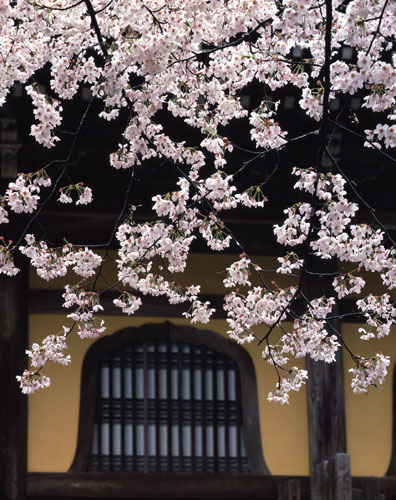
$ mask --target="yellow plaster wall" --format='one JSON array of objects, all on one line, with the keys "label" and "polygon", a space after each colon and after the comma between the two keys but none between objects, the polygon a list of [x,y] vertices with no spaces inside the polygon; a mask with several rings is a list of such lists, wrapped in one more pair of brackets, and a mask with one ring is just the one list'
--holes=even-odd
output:
[{"label": "yellow plaster wall", "polygon": [[[29,397],[29,429],[28,462],[30,471],[67,471],[74,455],[77,431],[81,367],[84,354],[93,340],[81,340],[72,335],[68,343],[73,362],[68,368],[49,363],[44,370],[52,379],[52,387]],[[392,439],[392,384],[393,366],[396,359],[396,345],[391,336],[377,341],[364,342],[359,339],[358,324],[348,323],[343,325],[343,335],[353,352],[368,356],[380,351],[391,356],[391,369],[382,391],[371,389],[368,395],[354,395],[350,387],[351,375],[347,370],[353,365],[349,355],[344,352],[347,441],[347,450],[351,457],[352,475],[384,475],[389,463]],[[261,359],[261,350],[252,344],[246,347],[253,360],[257,378],[262,443],[266,462],[272,474],[308,475],[308,447],[306,397],[305,389],[292,396],[290,405],[282,407],[266,400],[267,392],[273,389],[276,381],[273,369]],[[180,280],[185,284],[202,283],[202,293],[209,294],[225,293],[221,282],[224,278],[223,270],[238,257],[234,255],[191,255],[187,272]],[[41,341],[46,335],[59,331],[66,318],[61,315],[30,315],[30,342]],[[124,327],[164,321],[167,318],[121,317],[107,316],[106,321],[108,335]],[[33,270],[29,285],[33,289],[60,289],[69,279],[46,282],[39,279]],[[383,293],[382,284],[371,275],[367,275],[367,288],[373,293]],[[254,257],[254,261],[266,269],[275,269],[276,259],[267,257]],[[226,325],[224,321],[214,319],[206,328],[225,335]],[[280,286],[284,286],[288,277],[267,274],[268,282],[275,278]],[[111,281],[115,270],[105,266],[106,278]],[[183,319],[172,318],[175,324],[186,323]]]},{"label": "yellow plaster wall", "polygon": [[[72,363],[69,367],[48,363],[44,372],[51,377],[51,387],[36,393],[29,397],[28,454],[28,471],[47,471],[60,472],[67,471],[74,456],[77,434],[81,371],[84,354],[93,341],[89,339],[81,340],[75,336],[71,336],[68,342]],[[261,437],[266,462],[272,474],[303,475],[308,474],[308,444],[306,410],[306,395],[305,389],[293,395],[291,405],[282,406],[266,401],[267,393],[274,388],[276,378],[273,369],[261,359],[261,350],[252,344],[246,347],[254,362],[257,380],[261,431]],[[61,315],[30,315],[29,327],[30,333],[30,342],[39,341],[47,335],[60,330],[65,318]],[[162,322],[167,318],[126,317],[106,316],[107,335],[127,326],[137,326],[147,323]],[[226,336],[226,323],[221,320],[213,320],[208,327],[212,330]],[[182,319],[173,318],[172,322],[179,325],[187,322]]]},{"label": "yellow plaster wall", "polygon": [[354,354],[370,357],[379,351],[391,357],[391,363],[388,371],[388,375],[383,386],[383,390],[370,389],[368,395],[354,395],[351,386],[352,374],[347,371],[353,366],[353,362],[348,354],[344,350],[344,371],[347,439],[347,450],[351,457],[351,470],[353,475],[363,475],[384,476],[389,465],[392,446],[392,396],[393,374],[396,357],[396,343],[394,337],[396,333],[396,328],[392,330],[389,336],[378,340],[371,340],[367,342],[361,340],[357,329],[363,325],[355,323],[343,324],[343,337]]}]

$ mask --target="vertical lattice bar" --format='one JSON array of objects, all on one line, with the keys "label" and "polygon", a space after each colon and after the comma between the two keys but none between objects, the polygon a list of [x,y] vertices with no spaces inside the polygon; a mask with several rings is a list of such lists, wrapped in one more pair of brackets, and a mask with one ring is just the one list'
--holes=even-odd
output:
[{"label": "vertical lattice bar", "polygon": [[144,411],[144,466],[144,472],[146,473],[148,472],[149,452],[149,441],[148,418],[148,345],[146,341],[143,346],[143,391],[144,405],[143,403]]},{"label": "vertical lattice bar", "polygon": [[113,354],[109,354],[109,409],[108,428],[109,448],[109,452],[108,463],[109,461],[108,469],[113,472],[113,412],[113,358]]},{"label": "vertical lattice bar", "polygon": [[189,361],[190,371],[190,408],[191,442],[191,472],[196,472],[196,461],[195,457],[196,453],[195,440],[195,414],[196,410],[195,397],[195,379],[196,357],[196,348],[192,345],[190,345],[190,357]]},{"label": "vertical lattice bar", "polygon": [[121,349],[120,354],[119,352],[120,358],[120,402],[119,406],[120,410],[121,442],[121,452],[120,463],[120,470],[122,471],[126,469],[125,464],[125,440],[126,442],[125,433],[125,415],[126,411],[125,386],[125,349]]},{"label": "vertical lattice bar", "polygon": [[213,448],[214,462],[214,472],[218,472],[218,450],[219,452],[218,441],[219,437],[218,434],[218,428],[219,422],[218,413],[219,409],[218,404],[218,395],[217,378],[217,374],[216,357],[215,352],[212,352],[211,360],[212,374],[212,386],[213,408],[213,438],[214,444]]},{"label": "vertical lattice bar", "polygon": [[241,397],[240,382],[239,371],[235,369],[235,376],[236,408],[236,421],[237,443],[237,467],[240,472],[242,468],[242,458],[241,447],[242,449],[241,436],[242,417],[241,412]]},{"label": "vertical lattice bar", "polygon": [[171,372],[172,368],[171,357],[171,344],[169,341],[167,344],[166,358],[167,372],[167,408],[168,414],[167,431],[168,447],[167,445],[168,457],[168,472],[173,472],[172,459],[172,425],[173,421],[172,414],[173,407],[172,402],[172,389]]},{"label": "vertical lattice bar", "polygon": [[156,461],[155,470],[159,472],[160,470],[160,399],[159,376],[159,371],[160,365],[158,349],[158,342],[154,342],[154,365],[153,369],[155,370],[154,375],[154,380],[155,388],[154,386],[155,408],[155,431],[156,439],[155,443],[156,451]]},{"label": "vertical lattice bar", "polygon": [[132,470],[137,472],[137,373],[136,366],[137,362],[136,347],[137,346],[133,345],[131,354],[132,380],[133,381],[132,388],[132,419],[133,449]]},{"label": "vertical lattice bar", "polygon": [[206,439],[207,435],[206,428],[207,423],[206,418],[207,414],[206,403],[206,373],[205,352],[205,348],[201,346],[201,410],[202,432],[202,472],[207,472],[207,454]]},{"label": "vertical lattice bar", "polygon": [[178,413],[178,455],[179,453],[178,462],[178,466],[179,472],[184,472],[184,461],[183,452],[184,454],[183,445],[183,426],[182,403],[182,378],[183,374],[182,369],[182,344],[177,342],[177,375],[178,397],[177,405]]},{"label": "vertical lattice bar", "polygon": [[225,471],[230,473],[230,441],[231,437],[230,433],[229,416],[229,391],[228,368],[228,359],[224,355],[223,359],[224,369],[224,425],[225,447]]},{"label": "vertical lattice bar", "polygon": [[98,369],[98,383],[97,394],[99,395],[96,399],[96,410],[98,435],[97,440],[98,438],[98,450],[97,455],[98,471],[102,470],[102,421],[103,404],[102,385],[102,375],[103,367],[101,364]]}]

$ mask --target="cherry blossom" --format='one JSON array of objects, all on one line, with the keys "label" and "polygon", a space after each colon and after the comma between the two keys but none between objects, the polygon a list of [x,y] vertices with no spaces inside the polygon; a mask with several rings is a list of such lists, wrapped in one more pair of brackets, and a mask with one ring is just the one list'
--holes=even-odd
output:
[{"label": "cherry blossom", "polygon": [[289,403],[289,391],[299,391],[301,387],[306,381],[308,377],[308,373],[306,370],[298,369],[296,366],[290,369],[288,376],[281,377],[281,380],[277,384],[275,391],[268,394],[268,400],[271,401],[279,402],[283,405]]},{"label": "cherry blossom", "polygon": [[31,358],[31,365],[36,368],[41,368],[49,360],[65,365],[69,364],[71,361],[70,355],[64,356],[62,350],[67,349],[67,346],[65,341],[66,337],[64,336],[49,335],[42,341],[42,345],[35,343],[32,344],[32,350],[26,350],[26,354]]},{"label": "cherry blossom", "polygon": [[72,191],[76,191],[78,195],[78,198],[75,205],[85,205],[90,204],[93,198],[92,195],[92,191],[89,187],[85,187],[81,184],[83,183],[79,183],[74,185],[70,185],[59,189],[60,195],[58,199],[60,203],[68,204],[73,202],[73,198],[71,196]]},{"label": "cherry blossom", "polygon": [[[36,371],[27,370],[17,378],[25,394],[51,383],[39,370],[49,360],[67,364],[71,358],[63,355],[66,336],[75,332],[81,337],[96,337],[105,331],[104,320],[96,315],[102,311],[101,294],[112,290],[118,295],[112,302],[123,314],[136,314],[148,295],[166,298],[170,305],[185,304],[183,316],[192,322],[208,323],[216,310],[201,296],[201,283],[186,283],[184,274],[195,241],[205,245],[208,252],[232,251],[241,257],[223,270],[224,304],[229,337],[240,343],[256,342],[279,379],[267,399],[287,404],[290,392],[299,390],[307,378],[307,371],[292,366],[292,359],[306,357],[331,363],[346,340],[329,326],[329,319],[337,313],[336,302],[347,297],[354,301],[356,318],[366,323],[355,332],[365,341],[389,335],[396,313],[388,292],[396,287],[396,251],[387,231],[332,155],[329,126],[349,128],[351,123],[342,119],[357,93],[364,109],[373,119],[359,134],[363,146],[385,155],[396,146],[396,57],[391,54],[396,20],[396,3],[371,0],[332,1],[322,5],[312,0],[263,1],[221,0],[214,2],[148,0],[144,2],[89,0],[79,2],[48,0],[44,4],[23,0],[0,3],[0,44],[1,48],[0,105],[6,103],[14,84],[22,84],[34,110],[28,117],[32,138],[49,150],[64,141],[64,111],[83,89],[89,96],[89,106],[94,103],[98,119],[110,127],[122,121],[120,136],[115,138],[108,162],[111,168],[131,171],[131,186],[136,171],[156,161],[178,179],[168,193],[150,193],[153,217],[136,217],[139,207],[126,208],[133,203],[129,188],[109,243],[98,254],[87,244],[51,243],[40,224],[40,214],[54,198],[63,204],[88,205],[98,196],[76,178],[67,161],[57,159],[29,174],[27,164],[0,197],[0,224],[11,226],[20,213],[28,220],[15,245],[3,237],[0,241],[0,274],[15,275],[14,254],[21,253],[44,281],[68,276],[63,300],[74,326],[33,345],[28,354]],[[269,184],[279,165],[262,175],[261,166],[292,143],[309,137],[319,157],[315,165],[300,158],[291,165],[283,165],[282,175],[293,175],[296,198],[284,201],[282,221],[273,226],[274,239],[280,247],[275,270],[262,269],[246,251],[223,215],[238,210],[256,209],[263,220],[271,200]],[[368,358],[353,355],[352,386],[357,393],[382,384],[390,360],[379,352]],[[303,284],[315,273],[310,267],[311,254],[319,261],[337,261],[338,269],[330,274],[330,290],[322,297],[305,296]],[[304,112],[311,129],[295,137],[281,114],[289,96],[296,102],[295,116]],[[360,271],[379,274],[383,290],[379,296],[371,295]],[[105,262],[112,266],[118,280],[105,290],[97,289]],[[178,141],[164,116],[193,131],[194,142],[187,135]],[[247,146],[225,132],[229,125],[246,133]],[[265,271],[277,272],[287,284],[267,283]],[[260,178],[256,181],[244,176],[253,165]],[[72,136],[76,141],[86,121],[86,113]],[[365,205],[372,217],[358,216],[359,204]],[[41,68],[49,69],[47,81],[39,82]],[[109,246],[116,245],[116,259],[109,258]],[[345,103],[338,114],[331,110],[338,102]],[[358,124],[360,110],[354,110],[352,122]],[[255,91],[256,104],[249,104],[252,87]]]},{"label": "cherry blossom", "polygon": [[12,240],[7,244],[5,243],[4,238],[0,237],[0,274],[4,274],[10,276],[15,276],[20,270],[15,266],[12,253]]},{"label": "cherry blossom", "polygon": [[16,376],[17,381],[20,383],[20,387],[23,394],[31,394],[38,389],[42,388],[46,388],[50,386],[50,377],[34,372],[25,369],[22,376]]},{"label": "cherry blossom", "polygon": [[99,294],[95,292],[88,291],[84,291],[80,285],[71,286],[66,284],[64,295],[63,293],[64,302],[63,307],[68,308],[75,306],[78,306],[73,312],[68,314],[67,317],[72,319],[77,324],[77,334],[82,338],[93,338],[97,337],[106,330],[103,320],[95,316],[93,314],[103,310],[103,308],[100,304]]},{"label": "cherry blossom", "polygon": [[367,393],[370,386],[374,386],[378,388],[381,386],[387,373],[387,368],[390,364],[390,360],[389,356],[386,356],[381,353],[377,353],[375,356],[369,359],[360,359],[358,364],[349,370],[353,375],[352,384],[353,391],[358,394],[363,393]]}]

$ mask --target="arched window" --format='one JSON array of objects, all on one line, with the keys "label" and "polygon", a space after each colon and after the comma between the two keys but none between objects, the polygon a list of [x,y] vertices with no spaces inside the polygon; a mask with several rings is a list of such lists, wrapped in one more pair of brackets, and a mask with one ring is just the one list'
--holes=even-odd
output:
[{"label": "arched window", "polygon": [[169,322],[122,330],[93,344],[85,357],[82,376],[81,399],[78,444],[71,471],[85,471],[163,473],[268,473],[261,450],[254,368],[246,351],[235,343],[209,331],[202,331],[189,327],[177,327]]}]

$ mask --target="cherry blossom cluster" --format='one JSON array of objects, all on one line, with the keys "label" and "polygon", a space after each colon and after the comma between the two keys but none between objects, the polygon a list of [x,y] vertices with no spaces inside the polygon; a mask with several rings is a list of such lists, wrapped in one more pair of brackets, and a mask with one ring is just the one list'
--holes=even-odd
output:
[{"label": "cherry blossom cluster", "polygon": [[22,376],[16,376],[17,381],[20,383],[20,387],[23,394],[32,394],[37,390],[41,388],[48,388],[50,385],[50,378],[35,371],[32,371],[25,369]]},{"label": "cherry blossom cluster", "polygon": [[[252,126],[251,133],[252,138],[258,146],[267,149],[279,148],[286,143],[285,137],[287,132],[281,130],[280,126],[274,119],[275,112],[269,108],[266,102],[256,110],[251,113],[249,121]],[[276,103],[272,103],[277,109],[279,102]]]},{"label": "cherry blossom cluster", "polygon": [[31,135],[35,138],[37,142],[48,148],[50,148],[54,146],[56,142],[60,140],[54,133],[55,127],[59,126],[62,120],[61,115],[62,107],[57,99],[53,99],[43,93],[40,93],[38,88],[31,86],[26,86],[26,91],[32,100],[34,108],[34,117],[39,123],[31,126]]},{"label": "cherry blossom cluster", "polygon": [[274,227],[274,234],[276,235],[278,243],[285,245],[295,246],[301,244],[306,240],[310,226],[310,222],[309,224],[312,209],[310,203],[298,203],[284,210],[284,212],[287,216],[282,226],[276,225]]},{"label": "cherry blossom cluster", "polygon": [[243,255],[242,254],[240,260],[235,262],[230,266],[226,269],[227,278],[223,280],[224,287],[233,287],[237,285],[251,285],[249,278],[251,273],[254,268],[255,271],[259,271],[262,269],[257,265],[252,263],[250,259]]},{"label": "cherry blossom cluster", "polygon": [[238,193],[234,196],[241,205],[250,208],[260,208],[264,207],[264,205],[269,199],[263,194],[260,186],[252,186],[242,193]]},{"label": "cherry blossom cluster", "polygon": [[353,374],[352,384],[352,388],[355,393],[359,394],[363,393],[363,394],[367,393],[370,386],[373,386],[380,389],[387,374],[387,368],[390,363],[390,357],[382,354],[383,353],[378,353],[371,358],[367,359],[360,358],[354,367],[348,370]]},{"label": "cherry blossom cluster", "polygon": [[39,198],[40,187],[47,187],[51,186],[51,180],[45,170],[38,170],[40,171],[28,174],[19,173],[15,182],[9,183],[5,195],[0,197],[0,224],[9,222],[7,210],[4,208],[8,205],[9,209],[18,214],[23,213],[31,213],[37,209]]},{"label": "cherry blossom cluster", "polygon": [[281,274],[291,274],[295,270],[297,270],[301,268],[303,264],[303,260],[298,258],[298,256],[294,251],[290,251],[283,257],[278,257],[277,259],[281,265],[277,268],[277,272]]},{"label": "cherry blossom cluster", "polygon": [[224,297],[225,302],[223,307],[227,314],[227,321],[229,328],[228,333],[231,338],[242,344],[246,342],[252,342],[255,338],[254,331],[254,327],[261,324],[271,326],[285,319],[289,303],[294,297],[297,290],[293,287],[273,291],[258,287],[248,290],[246,295],[234,291]]},{"label": "cherry blossom cluster", "polygon": [[[36,368],[41,368],[49,360],[65,365],[69,364],[71,361],[70,355],[65,356],[62,351],[67,348],[65,335],[58,336],[56,335],[49,335],[43,340],[41,345],[34,343],[32,345],[32,349],[25,352],[31,359],[31,365]],[[68,333],[67,328],[65,332]]]},{"label": "cherry blossom cluster", "polygon": [[135,313],[139,308],[142,304],[141,298],[134,295],[128,292],[124,291],[119,297],[113,300],[115,306],[120,308],[124,314],[131,315]]},{"label": "cherry blossom cluster", "polygon": [[4,239],[4,237],[0,237],[0,274],[4,274],[8,276],[14,276],[19,272],[19,268],[15,266],[12,252],[13,248],[12,241],[7,244]]},{"label": "cherry blossom cluster", "polygon": [[60,195],[58,201],[65,204],[72,203],[73,201],[71,194],[72,191],[76,191],[78,195],[78,198],[75,205],[85,205],[90,204],[93,198],[92,195],[92,190],[88,187],[84,187],[82,183],[79,183],[74,185],[70,185],[59,189]]},{"label": "cherry blossom cluster", "polygon": [[305,384],[308,377],[308,372],[303,369],[299,369],[296,367],[292,367],[289,371],[288,375],[280,377],[280,381],[276,384],[276,388],[273,392],[269,392],[267,399],[270,401],[278,402],[283,405],[289,403],[289,393],[292,391],[299,391],[303,384]]},{"label": "cherry blossom cluster", "polygon": [[[92,0],[81,2],[46,0],[45,5],[27,0],[0,3],[0,45],[2,55],[0,77],[0,105],[4,104],[14,84],[22,84],[33,103],[31,136],[46,148],[53,148],[60,140],[64,104],[85,88],[99,107],[98,118],[108,121],[123,121],[122,136],[108,160],[114,169],[130,169],[156,158],[181,174],[174,192],[152,196],[152,208],[159,220],[135,223],[132,216],[115,229],[118,246],[117,267],[119,296],[113,302],[124,314],[135,314],[147,294],[166,297],[170,304],[185,303],[188,309],[183,315],[193,322],[208,322],[214,311],[208,302],[199,300],[200,286],[180,284],[172,275],[185,271],[192,243],[201,238],[210,250],[222,251],[237,242],[222,218],[222,212],[239,208],[263,208],[268,200],[261,190],[263,184],[247,187],[241,174],[250,162],[243,163],[237,173],[230,171],[229,159],[239,147],[225,136],[224,128],[233,121],[246,128],[253,150],[242,148],[259,162],[271,151],[287,148],[291,134],[280,126],[279,111],[287,101],[269,97],[279,89],[281,97],[293,87],[298,106],[314,123],[328,119],[326,92],[331,103],[337,99],[347,102],[357,91],[363,95],[363,107],[375,117],[376,123],[363,133],[367,148],[396,148],[396,57],[390,54],[396,20],[396,3],[376,0],[333,0],[331,8],[312,0],[286,0],[281,4],[273,0],[219,0],[210,3],[193,0],[147,0],[143,2]],[[301,294],[295,279],[307,272],[304,259],[310,251],[323,260],[336,259],[347,265],[333,279],[334,294],[339,298],[362,292],[366,283],[358,274],[360,269],[380,274],[384,288],[396,289],[396,250],[387,246],[384,231],[365,224],[351,224],[359,206],[348,198],[347,181],[339,174],[318,172],[314,169],[294,168],[299,202],[285,208],[285,220],[273,229],[279,244],[293,248],[278,260],[277,272],[289,276],[292,284],[284,289],[266,286],[259,267],[245,254],[225,270],[224,287],[236,289],[224,297],[230,336],[241,343],[256,339],[255,328],[264,325],[268,330],[268,344],[262,356],[277,369],[286,370],[268,399],[286,404],[291,390],[298,390],[308,377],[304,370],[284,368],[290,355],[332,362],[342,340],[328,329],[327,321],[336,300],[331,296],[310,300],[303,314],[294,314],[292,305]],[[77,248],[69,243],[60,249],[27,233],[26,244],[19,247],[41,278],[48,280],[66,275],[69,269],[94,283],[104,260],[88,248]],[[39,198],[41,188],[52,185],[46,168],[36,173],[19,175],[0,199],[0,223],[7,223],[14,214],[30,214],[46,205]],[[102,310],[98,292],[86,283],[66,286],[64,307],[76,309],[67,316],[75,320],[80,337],[94,337],[104,331],[104,322],[94,315]],[[388,295],[362,297],[356,304],[367,325],[360,331],[363,339],[387,335],[396,315]],[[386,370],[387,358],[379,354],[369,359],[355,358],[353,387],[364,393],[369,385],[380,385]],[[193,146],[184,141],[175,141],[161,119],[165,112],[196,131],[199,138]],[[61,187],[58,202],[86,205],[92,201],[92,190],[79,183]],[[19,272],[13,263],[14,245],[2,238],[0,248],[0,272],[11,276]],[[24,393],[49,385],[48,377],[27,370],[19,379]],[[326,47],[326,8],[332,10],[330,81],[323,81]],[[264,91],[254,110],[243,101],[246,89],[258,87]],[[41,347],[31,349],[35,362],[47,355],[55,346],[47,339]],[[50,74],[46,87],[34,82],[44,66]],[[269,344],[269,337],[276,326],[284,333],[275,345]],[[343,60],[343,49],[352,50],[353,58]],[[291,331],[282,324],[287,319],[295,320]],[[54,181],[56,187],[65,182],[63,176]]]},{"label": "cherry blossom cluster", "polygon": [[[363,268],[368,271],[382,273],[381,277],[384,285],[391,289],[396,285],[395,258],[395,252],[393,248],[388,249],[383,245],[384,233],[381,229],[374,229],[367,224],[351,225],[351,220],[356,214],[358,207],[356,203],[348,201],[345,188],[346,180],[339,174],[335,175],[330,173],[320,176],[318,180],[316,173],[311,169],[295,169],[294,174],[300,176],[295,187],[313,195],[316,185],[316,192],[318,200],[323,202],[315,214],[320,225],[317,236],[310,244],[316,255],[324,259],[336,257],[341,261],[354,263],[358,265],[358,269]],[[352,289],[349,293],[355,292],[359,293],[364,285],[364,281],[360,278],[346,275],[334,279],[333,284],[338,294],[346,295],[346,290]],[[291,231],[286,221],[282,231],[277,225],[273,231],[278,235],[278,241],[288,242],[287,235],[287,230]],[[279,232],[284,239],[280,241]],[[293,220],[298,219],[298,214]]]},{"label": "cherry blossom cluster", "polygon": [[[334,304],[334,299],[327,299],[323,297],[311,301],[308,311],[294,320],[292,331],[283,334],[275,345],[267,344],[262,354],[263,358],[270,364],[279,368],[285,366],[289,360],[288,354],[298,358],[304,357],[308,355],[313,359],[317,361],[321,360],[329,363],[335,361],[336,353],[340,345],[337,339],[336,335],[330,335],[326,327],[326,323],[324,320],[331,311]],[[282,380],[277,388],[282,390]]]},{"label": "cherry blossom cluster", "polygon": [[334,289],[337,293],[338,298],[341,299],[347,295],[354,293],[359,294],[365,285],[365,280],[359,276],[355,276],[351,273],[347,273],[335,277],[332,284],[333,284]]},{"label": "cherry blossom cluster", "polygon": [[27,245],[19,247],[20,252],[29,258],[31,266],[35,268],[39,277],[48,281],[66,275],[70,266],[76,274],[85,278],[91,277],[95,274],[95,270],[102,262],[102,258],[91,250],[87,248],[83,249],[77,249],[69,244],[65,245],[60,249],[49,248],[47,243],[44,241],[37,242],[33,234],[27,234],[25,238]]},{"label": "cherry blossom cluster", "polygon": [[[39,199],[39,195],[37,194],[40,190],[37,184],[32,183],[28,178],[21,173],[17,178],[15,182],[11,182],[9,185],[5,195],[5,200],[12,211],[16,213],[31,213],[36,210]],[[3,222],[9,222],[3,219]]]},{"label": "cherry blossom cluster", "polygon": [[71,361],[71,355],[64,355],[63,351],[67,348],[66,337],[71,329],[63,327],[63,335],[50,335],[43,339],[42,344],[33,343],[31,350],[26,350],[26,353],[31,360],[31,365],[36,371],[24,370],[22,376],[15,376],[20,385],[23,394],[30,394],[40,388],[45,388],[50,386],[50,378],[40,372],[48,360],[64,365],[68,365]]},{"label": "cherry blossom cluster", "polygon": [[366,320],[366,326],[358,329],[361,334],[362,334],[360,338],[364,340],[369,340],[376,337],[379,338],[389,335],[391,326],[396,323],[396,309],[390,301],[390,297],[387,293],[380,296],[375,296],[371,294],[366,297],[357,301],[357,306],[363,313]]},{"label": "cherry blossom cluster", "polygon": [[[186,238],[182,232],[176,231],[172,225],[168,226],[168,233],[163,236],[164,223],[157,223],[153,225],[139,224],[134,224],[130,221],[121,225],[117,234],[117,238],[120,242],[119,258],[117,262],[119,271],[118,278],[122,284],[136,290],[144,295],[149,294],[155,296],[166,296],[170,304],[177,304],[187,302],[191,304],[189,310],[184,313],[185,317],[190,318],[193,323],[198,321],[203,323],[207,323],[214,310],[209,307],[209,302],[202,303],[198,298],[200,287],[194,286],[184,287],[174,281],[167,280],[162,276],[151,272],[152,262],[146,262],[158,255],[168,262],[167,268],[170,273],[183,271],[185,267],[188,248],[193,238],[192,236]],[[114,303],[129,315],[135,312],[141,304],[141,299],[125,291]]]},{"label": "cherry blossom cluster", "polygon": [[19,249],[21,253],[29,258],[31,266],[35,268],[39,277],[48,281],[55,278],[65,276],[67,273],[68,268],[67,255],[67,248],[65,248],[66,252],[50,249],[45,241],[36,242],[35,238],[33,234],[28,234],[25,236],[26,246],[20,246]]},{"label": "cherry blossom cluster", "polygon": [[77,334],[82,338],[93,338],[97,337],[106,330],[103,320],[93,315],[104,308],[100,305],[98,292],[86,291],[79,285],[69,286],[71,285],[66,285],[64,295],[63,293],[64,302],[63,307],[68,308],[75,307],[77,308],[66,316],[76,322],[77,328]]},{"label": "cherry blossom cluster", "polygon": [[307,313],[294,320],[293,331],[289,334],[282,337],[282,340],[296,357],[304,357],[308,355],[316,361],[324,361],[330,363],[335,360],[336,353],[340,345],[335,335],[330,335],[326,327],[326,321],[316,319]]}]

